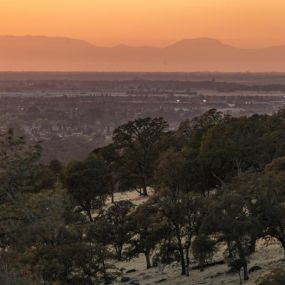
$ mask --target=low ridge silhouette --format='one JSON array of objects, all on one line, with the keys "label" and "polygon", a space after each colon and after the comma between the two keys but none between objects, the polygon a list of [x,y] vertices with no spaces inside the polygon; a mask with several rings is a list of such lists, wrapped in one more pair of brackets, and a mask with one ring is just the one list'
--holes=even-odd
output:
[{"label": "low ridge silhouette", "polygon": [[215,39],[205,38],[185,39],[163,48],[158,48],[145,46],[141,47],[133,47],[125,45],[118,45],[114,47],[99,47],[82,40],[68,38],[36,36],[0,36],[0,70],[3,71],[148,71],[152,72],[175,71],[180,71],[184,72],[191,71],[238,71],[267,72],[274,71],[285,72],[285,45],[254,49],[245,49],[239,48],[225,44]]}]

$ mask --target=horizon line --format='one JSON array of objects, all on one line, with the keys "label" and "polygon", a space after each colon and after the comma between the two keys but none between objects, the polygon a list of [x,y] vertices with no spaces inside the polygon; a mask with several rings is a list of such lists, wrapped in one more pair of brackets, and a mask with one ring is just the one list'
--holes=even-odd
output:
[{"label": "horizon line", "polygon": [[15,38],[37,38],[56,39],[80,41],[88,44],[94,47],[101,48],[116,48],[120,47],[133,48],[143,48],[164,49],[170,47],[178,43],[185,41],[206,40],[216,42],[234,48],[244,50],[256,50],[269,48],[280,47],[285,46],[285,42],[281,44],[276,44],[266,45],[258,47],[240,47],[234,44],[226,43],[226,40],[221,40],[218,38],[206,36],[183,38],[176,40],[171,41],[169,44],[160,47],[153,45],[143,44],[145,45],[137,45],[127,44],[123,42],[119,42],[110,46],[106,45],[98,45],[89,40],[81,38],[65,36],[51,36],[38,34],[38,35],[27,34],[23,35],[5,34],[0,34],[0,38],[6,37]]}]

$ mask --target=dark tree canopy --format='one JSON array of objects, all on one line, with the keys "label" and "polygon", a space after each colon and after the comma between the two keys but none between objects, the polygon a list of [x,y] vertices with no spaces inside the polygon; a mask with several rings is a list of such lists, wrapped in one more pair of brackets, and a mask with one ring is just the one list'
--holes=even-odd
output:
[{"label": "dark tree canopy", "polygon": [[167,129],[168,125],[163,118],[145,118],[129,122],[114,130],[113,137],[114,145],[121,154],[120,159],[122,170],[127,177],[131,179],[134,188],[143,188],[143,195],[147,195],[147,187],[151,185],[151,181],[154,168],[154,163],[158,157],[159,153],[159,144],[162,135]]},{"label": "dark tree canopy", "polygon": [[88,217],[92,220],[92,211],[96,210],[100,210],[104,204],[108,194],[110,193],[110,188],[109,173],[106,165],[104,161],[101,157],[92,154],[89,158],[82,162],[73,162],[69,164],[67,168],[66,179],[66,185],[71,196],[74,201],[81,209],[87,213]]}]

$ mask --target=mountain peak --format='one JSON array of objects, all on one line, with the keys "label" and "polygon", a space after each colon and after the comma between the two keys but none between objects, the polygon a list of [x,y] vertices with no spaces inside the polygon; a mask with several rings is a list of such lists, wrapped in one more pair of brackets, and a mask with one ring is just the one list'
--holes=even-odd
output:
[{"label": "mountain peak", "polygon": [[274,47],[258,49],[243,49],[234,47],[212,38],[202,38],[184,39],[164,48],[140,47],[135,47],[124,45],[119,45],[112,48],[108,48],[95,46],[85,41],[68,38],[59,37],[27,36],[20,37],[16,36],[0,36],[0,70],[7,71],[17,71],[21,70],[32,71],[149,71],[249,71],[285,71],[285,46]]},{"label": "mountain peak", "polygon": [[38,35],[26,35],[22,36],[6,35],[0,35],[0,43],[3,44],[18,46],[28,45],[32,45],[36,44],[39,45],[71,45],[82,46],[90,48],[91,48],[95,47],[90,43],[86,41],[80,39],[76,39],[65,37],[53,37]]},{"label": "mountain peak", "polygon": [[177,42],[167,47],[170,48],[184,47],[195,46],[205,47],[222,46],[226,46],[222,42],[218,40],[213,38],[202,37],[200,38],[184,39]]}]

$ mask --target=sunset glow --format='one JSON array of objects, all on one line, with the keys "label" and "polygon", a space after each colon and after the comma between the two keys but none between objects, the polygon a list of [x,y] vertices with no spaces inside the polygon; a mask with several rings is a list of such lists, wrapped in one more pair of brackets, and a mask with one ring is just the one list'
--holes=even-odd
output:
[{"label": "sunset glow", "polygon": [[285,43],[284,33],[285,29],[285,20],[284,16],[285,6],[285,0],[169,0],[31,0],[1,0],[0,8],[0,35],[31,35],[64,36],[87,40],[97,45],[109,46],[123,43],[133,45],[147,45],[164,46],[170,43],[184,38],[207,37],[217,38],[231,44],[244,47],[259,47]]}]

